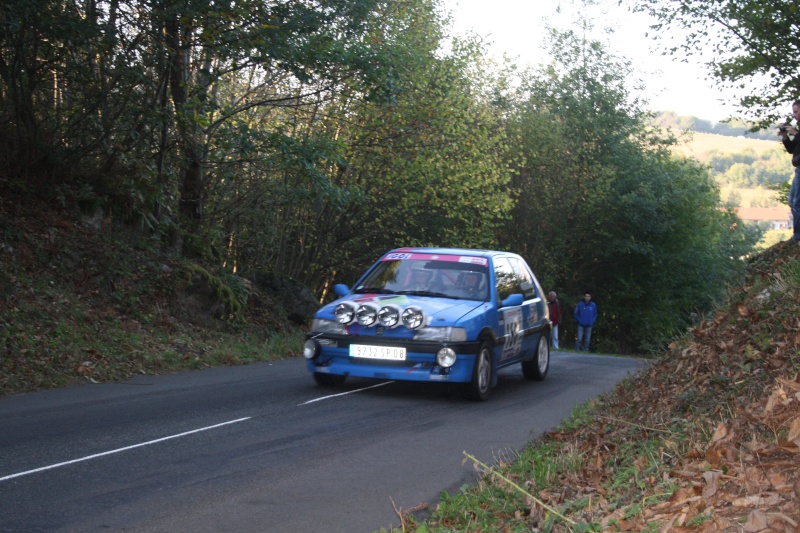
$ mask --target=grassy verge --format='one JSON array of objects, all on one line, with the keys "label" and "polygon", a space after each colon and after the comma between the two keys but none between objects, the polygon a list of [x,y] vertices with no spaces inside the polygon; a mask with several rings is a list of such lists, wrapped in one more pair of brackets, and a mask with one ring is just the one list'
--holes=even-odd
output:
[{"label": "grassy verge", "polygon": [[300,331],[276,333],[267,338],[243,328],[238,331],[207,331],[199,328],[170,331],[158,328],[149,328],[134,319],[123,320],[85,321],[73,310],[56,316],[44,317],[41,312],[17,310],[0,337],[0,346],[5,346],[8,355],[0,360],[0,394],[5,395],[73,385],[83,382],[95,383],[125,379],[138,374],[159,374],[227,365],[233,365],[276,360],[296,355],[304,340]]}]

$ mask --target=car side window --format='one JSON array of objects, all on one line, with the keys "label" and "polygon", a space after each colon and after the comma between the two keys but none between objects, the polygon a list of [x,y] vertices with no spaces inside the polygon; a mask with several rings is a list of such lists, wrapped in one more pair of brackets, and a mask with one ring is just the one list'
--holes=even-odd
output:
[{"label": "car side window", "polygon": [[512,257],[510,260],[520,291],[523,294],[526,301],[537,297],[536,284],[534,283],[534,279],[526,264],[519,258]]},{"label": "car side window", "polygon": [[496,288],[499,300],[501,301],[511,295],[520,291],[517,280],[512,267],[507,258],[499,257],[494,259],[494,268],[496,280]]}]

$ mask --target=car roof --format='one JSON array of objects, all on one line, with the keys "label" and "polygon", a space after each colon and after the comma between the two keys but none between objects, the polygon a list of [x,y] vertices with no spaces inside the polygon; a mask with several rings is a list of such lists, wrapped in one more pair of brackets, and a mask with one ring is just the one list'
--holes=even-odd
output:
[{"label": "car roof", "polygon": [[496,250],[470,249],[460,248],[417,247],[407,247],[392,250],[387,253],[422,253],[431,254],[454,255],[463,255],[483,257],[493,257],[499,255],[506,255],[519,256],[512,252],[508,252]]}]

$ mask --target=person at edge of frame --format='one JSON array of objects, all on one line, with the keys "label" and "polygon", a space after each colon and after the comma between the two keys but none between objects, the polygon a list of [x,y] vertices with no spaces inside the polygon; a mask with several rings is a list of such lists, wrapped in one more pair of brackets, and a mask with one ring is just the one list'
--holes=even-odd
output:
[{"label": "person at edge of frame", "polygon": [[[794,175],[788,198],[788,202],[792,216],[793,226],[793,233],[792,240],[800,246],[800,136],[796,127],[791,125],[787,122],[779,127],[779,134],[786,151],[792,154],[792,164],[794,168]],[[792,104],[792,115],[800,126],[800,100],[795,100]]]}]

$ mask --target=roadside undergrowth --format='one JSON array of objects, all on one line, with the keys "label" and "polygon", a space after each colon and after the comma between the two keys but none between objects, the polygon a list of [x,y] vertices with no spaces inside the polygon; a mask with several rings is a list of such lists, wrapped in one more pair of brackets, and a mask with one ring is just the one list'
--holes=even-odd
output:
[{"label": "roadside undergrowth", "polygon": [[99,227],[73,213],[57,212],[45,205],[21,205],[0,201],[0,396],[85,383],[96,383],[126,379],[134,375],[164,373],[225,365],[242,364],[298,356],[303,343],[303,331],[289,322],[267,294],[237,275],[185,260],[160,242],[124,228]]},{"label": "roadside undergrowth", "polygon": [[465,450],[465,456],[483,475],[475,487],[464,487],[456,494],[441,494],[441,500],[424,519],[398,509],[399,526],[391,532],[560,532],[564,531],[741,532],[800,532],[800,251],[796,244],[783,242],[750,260],[746,284],[732,288],[724,305],[677,340],[649,368],[624,381],[612,391],[576,408],[570,418],[523,450],[510,462],[482,465]]}]

